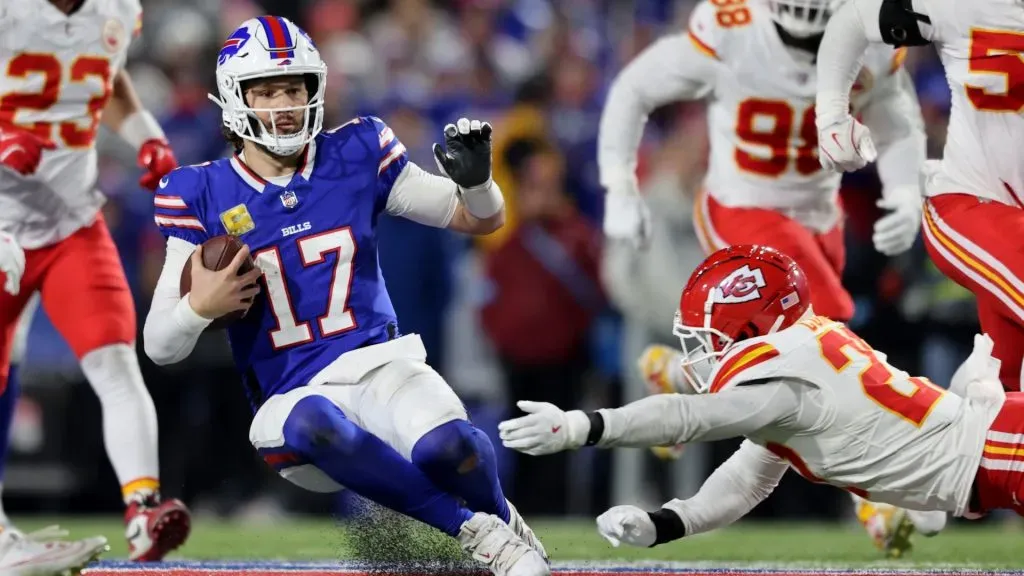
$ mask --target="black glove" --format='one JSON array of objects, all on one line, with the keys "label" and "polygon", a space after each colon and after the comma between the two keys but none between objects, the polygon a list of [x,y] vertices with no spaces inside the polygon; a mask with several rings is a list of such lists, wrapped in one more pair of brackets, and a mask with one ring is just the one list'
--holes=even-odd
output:
[{"label": "black glove", "polygon": [[491,136],[492,128],[489,123],[461,118],[454,124],[449,124],[444,128],[446,152],[437,142],[433,146],[434,157],[439,169],[463,189],[472,188],[486,184],[491,178]]}]

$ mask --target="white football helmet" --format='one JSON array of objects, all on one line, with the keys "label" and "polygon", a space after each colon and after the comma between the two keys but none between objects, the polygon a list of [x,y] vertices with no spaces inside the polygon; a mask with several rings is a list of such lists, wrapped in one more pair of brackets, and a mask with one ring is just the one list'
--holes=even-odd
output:
[{"label": "white football helmet", "polygon": [[793,36],[802,38],[824,33],[828,20],[842,2],[842,0],[768,0],[773,20],[780,26]]},{"label": "white football helmet", "polygon": [[[220,97],[208,96],[221,107],[223,124],[239,137],[262,145],[275,155],[288,156],[297,153],[322,130],[324,110],[324,95],[327,68],[313,42],[306,32],[285,18],[273,16],[260,16],[246,21],[230,35],[223,45],[218,57],[216,76]],[[300,74],[305,75],[310,95],[308,103],[303,106],[271,109],[250,107],[245,99],[243,84],[248,80]],[[305,118],[303,128],[294,134],[278,134],[272,114],[269,127],[259,120],[255,112],[278,112],[285,110],[302,110]]]}]

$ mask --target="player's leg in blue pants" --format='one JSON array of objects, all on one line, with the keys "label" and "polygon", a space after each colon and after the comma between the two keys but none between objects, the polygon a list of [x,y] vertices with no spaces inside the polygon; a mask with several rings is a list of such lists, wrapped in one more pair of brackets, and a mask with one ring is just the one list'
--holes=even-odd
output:
[{"label": "player's leg in blue pants", "polygon": [[439,487],[463,499],[471,510],[499,516],[506,522],[510,521],[510,512],[499,481],[496,456],[492,443],[486,434],[465,420],[452,420],[433,429],[417,441],[412,450],[412,462]]},{"label": "player's leg in blue pants", "polygon": [[474,514],[449,494],[434,484],[423,471],[381,440],[346,418],[342,410],[325,397],[313,395],[300,399],[292,409],[283,426],[285,445],[279,449],[261,449],[266,460],[286,460],[291,467],[309,462],[338,484],[382,505],[416,519],[453,536],[457,536],[463,524]]}]

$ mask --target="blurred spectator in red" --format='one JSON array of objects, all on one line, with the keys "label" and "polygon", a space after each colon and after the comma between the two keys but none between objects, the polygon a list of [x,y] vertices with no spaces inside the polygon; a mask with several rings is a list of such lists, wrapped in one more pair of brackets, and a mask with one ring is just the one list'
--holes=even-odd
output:
[{"label": "blurred spectator in red", "polygon": [[[552,402],[564,407],[577,404],[589,363],[588,350],[590,324],[607,306],[599,281],[600,233],[579,213],[564,191],[564,161],[559,153],[541,140],[525,139],[510,144],[505,153],[518,196],[519,226],[504,244],[485,255],[485,268],[493,293],[481,311],[484,331],[490,337],[500,358],[512,403],[520,399]],[[565,483],[560,491],[552,482],[568,478],[568,457],[561,455],[520,458],[516,463],[517,476],[513,498],[523,513],[558,514],[566,512]]]}]

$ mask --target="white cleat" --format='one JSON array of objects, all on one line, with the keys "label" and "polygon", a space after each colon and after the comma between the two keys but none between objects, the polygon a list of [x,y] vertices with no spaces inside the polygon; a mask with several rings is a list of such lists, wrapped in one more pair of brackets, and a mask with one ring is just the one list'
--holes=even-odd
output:
[{"label": "white cleat", "polygon": [[510,514],[509,526],[515,533],[520,538],[543,558],[546,563],[550,564],[549,557],[542,543],[518,512],[514,505],[506,499]]},{"label": "white cleat", "polygon": [[517,536],[507,524],[495,515],[476,513],[462,525],[458,538],[464,550],[471,555],[473,559],[483,564],[496,576],[550,576],[550,568],[538,552],[533,549]]},{"label": "white cleat", "polygon": [[44,539],[58,536],[56,531],[44,530],[27,536],[16,530],[9,529],[0,531],[0,573],[4,576],[71,576],[79,574],[84,567],[109,549],[106,538],[100,536],[70,541]]},{"label": "white cleat", "polygon": [[907,516],[914,525],[917,532],[926,537],[931,537],[937,534],[943,530],[947,521],[947,513],[943,511],[921,511],[907,510]]}]

